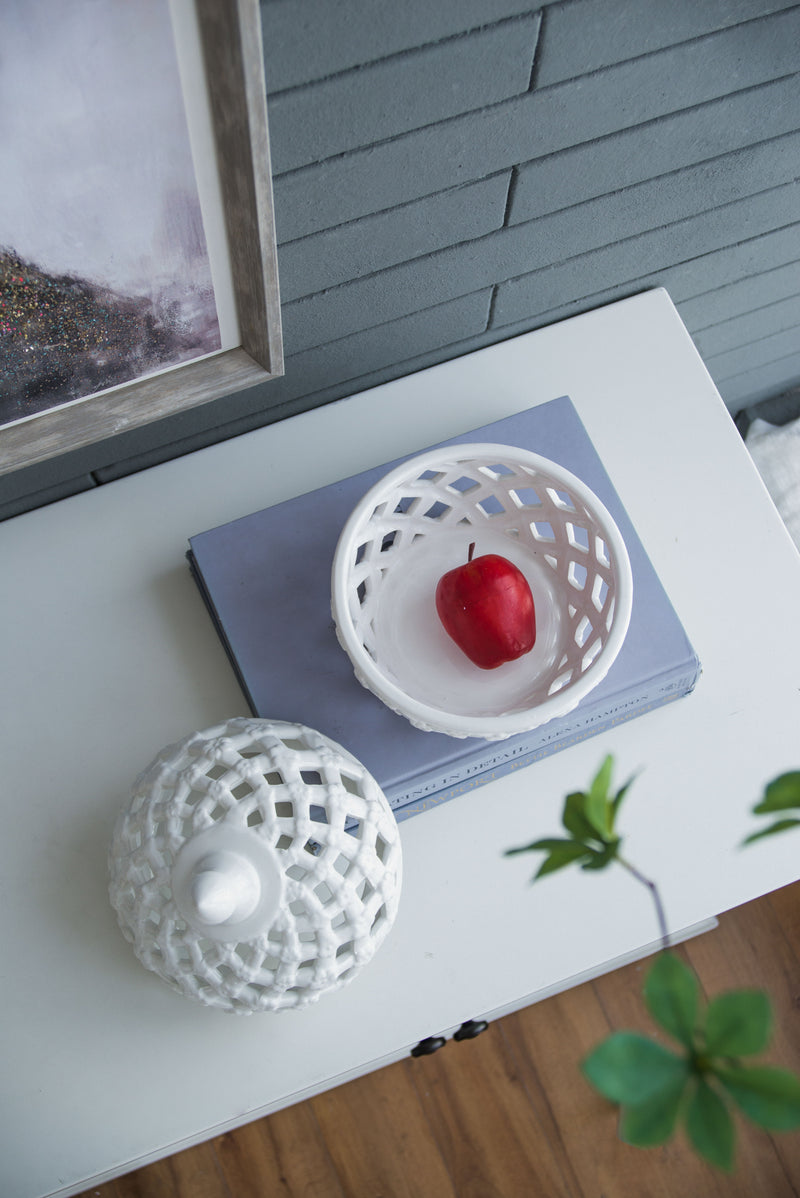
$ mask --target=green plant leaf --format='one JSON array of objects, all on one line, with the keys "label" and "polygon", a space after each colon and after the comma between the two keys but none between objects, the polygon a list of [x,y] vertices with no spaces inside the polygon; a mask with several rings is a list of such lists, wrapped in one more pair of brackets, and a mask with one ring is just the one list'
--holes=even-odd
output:
[{"label": "green plant leaf", "polygon": [[610,1036],[589,1054],[582,1063],[582,1069],[587,1079],[599,1092],[612,1101],[627,1106],[636,1106],[685,1082],[689,1075],[688,1061],[644,1036],[634,1032],[616,1032]]},{"label": "green plant leaf", "polygon": [[579,840],[597,839],[597,832],[586,815],[586,805],[588,797],[584,792],[573,792],[567,796],[562,815],[562,821],[564,828]]},{"label": "green plant leaf", "polygon": [[[546,851],[566,845],[581,843],[573,837],[544,837],[536,840],[527,845],[517,847],[504,851],[507,856],[535,851]],[[588,846],[581,846],[586,850]]]},{"label": "green plant leaf", "polygon": [[591,783],[590,790],[590,795],[596,795],[607,799],[614,764],[614,758],[612,754],[607,754]]},{"label": "green plant leaf", "polygon": [[643,1148],[652,1147],[665,1143],[673,1134],[688,1079],[684,1077],[677,1080],[674,1085],[666,1087],[647,1100],[634,1106],[626,1106],[622,1108],[619,1131],[620,1138],[625,1142],[634,1146]]},{"label": "green plant leaf", "polygon": [[585,814],[594,829],[604,840],[611,835],[611,814],[608,793],[614,761],[613,756],[607,755],[591,783],[585,808]]},{"label": "green plant leaf", "polygon": [[552,841],[548,855],[542,863],[534,876],[534,880],[552,873],[573,863],[585,857],[589,851],[586,846],[576,841],[564,841]]},{"label": "green plant leaf", "polygon": [[614,797],[611,801],[611,819],[613,828],[619,809],[624,798],[631,786],[635,780],[635,774],[619,789]]},{"label": "green plant leaf", "polygon": [[536,851],[548,851],[555,847],[573,843],[572,839],[562,838],[540,838],[530,844],[513,848],[506,850],[504,855],[509,856]]},{"label": "green plant leaf", "polygon": [[585,870],[601,870],[617,858],[617,852],[619,845],[619,840],[615,838],[607,843],[603,849],[593,849],[587,846],[590,855],[587,859],[580,867]]},{"label": "green plant leaf", "polygon": [[715,1067],[714,1073],[741,1110],[754,1122],[769,1130],[781,1131],[792,1130],[800,1127],[800,1078],[787,1070],[771,1066],[737,1067]]},{"label": "green plant leaf", "polygon": [[705,1027],[705,1052],[711,1056],[737,1057],[762,1052],[768,1045],[772,1028],[772,1014],[770,1001],[765,992],[754,990],[741,990],[725,993],[711,1000],[708,1005]]},{"label": "green plant leaf", "polygon": [[511,848],[504,851],[504,856],[512,856],[535,851],[539,843],[538,840],[529,844]]},{"label": "green plant leaf", "polygon": [[554,849],[558,849],[566,845],[579,845],[582,850],[586,851],[586,846],[579,841],[573,838],[563,837],[545,837],[539,839],[528,846],[528,850],[541,851],[549,851]]},{"label": "green plant leaf", "polygon": [[800,771],[790,771],[779,776],[768,784],[765,789],[764,796],[760,803],[753,808],[754,814],[765,814],[800,806]]},{"label": "green plant leaf", "polygon": [[723,1100],[708,1084],[704,1079],[700,1078],[688,1105],[686,1113],[686,1128],[690,1141],[697,1152],[714,1165],[728,1171],[733,1167],[735,1140],[735,1128],[730,1114]]},{"label": "green plant leaf", "polygon": [[650,1013],[659,1025],[688,1048],[692,1048],[697,1020],[699,986],[693,971],[674,954],[665,952],[657,957],[647,974],[644,986],[645,1003]]},{"label": "green plant leaf", "polygon": [[748,836],[743,843],[746,845],[763,838],[789,829],[800,825],[800,819],[796,818],[784,818]]}]

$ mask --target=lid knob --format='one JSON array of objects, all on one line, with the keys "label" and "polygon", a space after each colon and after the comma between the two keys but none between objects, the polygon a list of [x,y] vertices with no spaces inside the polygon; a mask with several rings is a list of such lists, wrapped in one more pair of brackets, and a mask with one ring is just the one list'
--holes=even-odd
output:
[{"label": "lid knob", "polygon": [[258,873],[251,861],[243,855],[232,851],[223,850],[208,853],[197,862],[192,871],[191,884],[191,897],[197,917],[204,923],[215,925],[244,920],[255,911],[261,896],[261,885]]}]

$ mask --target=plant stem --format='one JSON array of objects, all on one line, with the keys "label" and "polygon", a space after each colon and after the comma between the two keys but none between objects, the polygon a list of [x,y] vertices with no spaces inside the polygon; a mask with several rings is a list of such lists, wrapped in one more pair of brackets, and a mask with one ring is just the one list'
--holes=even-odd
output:
[{"label": "plant stem", "polygon": [[630,863],[618,854],[615,859],[638,881],[649,889],[656,911],[663,950],[667,950],[671,947],[662,900],[656,883],[645,876]]}]

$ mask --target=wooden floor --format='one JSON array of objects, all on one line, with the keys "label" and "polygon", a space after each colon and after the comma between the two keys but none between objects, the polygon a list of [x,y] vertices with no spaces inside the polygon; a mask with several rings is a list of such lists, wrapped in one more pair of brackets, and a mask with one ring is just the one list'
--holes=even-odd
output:
[{"label": "wooden floor", "polygon": [[[629,1027],[652,1031],[639,1000],[644,964],[636,964],[501,1019],[475,1040],[448,1044],[433,1056],[402,1062],[86,1192],[94,1198],[715,1198],[782,1198],[800,1195],[800,1132],[772,1136],[739,1122],[737,1168],[731,1177],[699,1162],[680,1138],[661,1149],[636,1150],[618,1142],[614,1110],[590,1089],[577,1070],[580,1058],[612,1028]],[[771,994],[777,1023],[769,1059],[800,1072],[800,887],[798,883],[721,917],[719,928],[688,943],[679,950],[696,971],[708,996],[735,987],[761,987]]]}]

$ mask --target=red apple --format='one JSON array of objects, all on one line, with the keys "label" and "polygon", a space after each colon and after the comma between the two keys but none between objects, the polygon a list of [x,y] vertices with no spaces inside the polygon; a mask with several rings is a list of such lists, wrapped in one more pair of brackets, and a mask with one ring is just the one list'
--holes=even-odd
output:
[{"label": "red apple", "polygon": [[497,554],[486,554],[473,559],[475,544],[471,543],[467,562],[449,571],[438,582],[435,594],[436,610],[446,632],[474,664],[484,669],[492,669],[520,657],[531,650],[535,642],[536,628],[533,598],[526,578],[512,562]]}]

